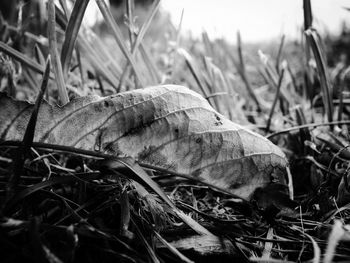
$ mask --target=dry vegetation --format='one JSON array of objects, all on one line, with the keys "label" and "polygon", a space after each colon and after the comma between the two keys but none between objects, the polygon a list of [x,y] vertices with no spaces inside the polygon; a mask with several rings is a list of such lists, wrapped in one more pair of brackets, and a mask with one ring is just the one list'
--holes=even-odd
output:
[{"label": "dry vegetation", "polygon": [[[276,54],[256,53],[259,48],[244,46],[238,32],[236,46],[231,46],[223,40],[211,41],[205,32],[200,40],[180,38],[181,25],[172,26],[168,18],[157,13],[159,2],[155,0],[141,26],[133,15],[133,1],[126,1],[126,26],[116,24],[111,13],[102,0],[96,0],[104,18],[103,24],[93,30],[83,27],[81,23],[88,1],[76,0],[72,11],[64,0],[57,6],[50,0],[47,5],[35,1],[16,7],[14,16],[0,20],[0,90],[19,100],[37,102],[22,142],[0,141],[0,256],[2,262],[203,262],[212,260],[246,262],[252,261],[271,262],[348,262],[350,258],[349,237],[349,192],[348,179],[350,154],[348,133],[349,117],[348,99],[350,74],[347,61],[339,55],[339,43],[332,46],[332,40],[323,41],[312,27],[312,15],[310,1],[304,0],[305,33],[302,42],[291,43],[282,38],[280,44],[269,46]],[[117,159],[111,160],[110,156],[59,145],[46,145],[33,142],[37,112],[42,100],[63,105],[73,98],[91,94],[108,95],[137,88],[165,83],[184,85],[202,94],[217,111],[265,136],[281,147],[288,157],[294,184],[294,201],[290,200],[276,188],[259,189],[252,202],[242,201],[228,192],[195,179],[189,175],[182,175]],[[196,233],[209,231],[213,236],[201,236]],[[331,64],[326,63],[325,50],[331,60]]]}]

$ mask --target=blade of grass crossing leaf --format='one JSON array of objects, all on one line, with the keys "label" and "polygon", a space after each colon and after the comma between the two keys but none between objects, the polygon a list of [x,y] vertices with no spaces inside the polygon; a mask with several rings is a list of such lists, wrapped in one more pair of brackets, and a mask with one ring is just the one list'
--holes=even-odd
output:
[{"label": "blade of grass crossing leaf", "polygon": [[50,52],[52,59],[54,72],[55,72],[56,83],[58,90],[60,100],[62,105],[66,105],[69,101],[68,93],[67,92],[63,75],[60,57],[59,57],[57,44],[56,33],[56,25],[55,18],[56,20],[55,11],[55,7],[54,0],[49,0],[48,3],[48,26],[49,46]]},{"label": "blade of grass crossing leaf", "polygon": [[43,96],[45,92],[48,85],[49,78],[49,74],[51,69],[51,61],[50,56],[49,56],[46,63],[46,66],[41,85],[40,90],[38,95],[29,121],[24,135],[23,141],[23,145],[25,149],[25,152],[29,150],[32,144],[34,136],[36,123],[39,110],[40,106],[42,102]]},{"label": "blade of grass crossing leaf", "polygon": [[114,159],[105,160],[104,164],[107,168],[111,169],[116,168],[120,168],[120,163],[126,167],[136,175],[133,179],[140,182],[140,183],[145,184],[149,187],[161,197],[164,202],[168,204],[179,217],[190,227],[199,234],[212,235],[209,231],[178,209],[168,197],[162,190],[149,176],[140,165],[135,162],[132,158],[117,158],[119,159],[114,158]]},{"label": "blade of grass crossing leaf", "polygon": [[143,81],[141,76],[141,72],[140,72],[134,59],[130,52],[128,50],[126,46],[121,32],[111,13],[104,0],[96,0],[96,2],[104,18],[107,25],[112,32],[112,33],[118,44],[122,52],[125,56],[131,65],[134,71],[137,78],[143,87],[144,87]]},{"label": "blade of grass crossing leaf", "polygon": [[28,123],[23,137],[22,144],[18,147],[14,158],[13,167],[13,173],[9,180],[7,187],[7,201],[13,196],[16,189],[22,173],[23,171],[23,167],[26,156],[28,155],[33,142],[38,113],[43,97],[45,91],[49,80],[49,75],[51,67],[50,55],[47,60],[46,66],[42,81],[40,90],[30,118]]},{"label": "blade of grass crossing leaf", "polygon": [[313,52],[316,62],[317,67],[319,74],[321,85],[323,102],[325,107],[325,109],[327,116],[329,122],[332,122],[333,118],[333,107],[332,92],[332,88],[330,82],[324,57],[322,52],[321,47],[318,36],[315,30],[311,29],[309,29],[305,31],[306,36]]},{"label": "blade of grass crossing leaf", "polygon": [[76,40],[78,36],[79,29],[81,25],[84,15],[86,9],[89,3],[89,0],[76,0],[74,5],[65,33],[65,37],[62,48],[61,55],[62,68],[64,79],[67,79],[68,70]]}]

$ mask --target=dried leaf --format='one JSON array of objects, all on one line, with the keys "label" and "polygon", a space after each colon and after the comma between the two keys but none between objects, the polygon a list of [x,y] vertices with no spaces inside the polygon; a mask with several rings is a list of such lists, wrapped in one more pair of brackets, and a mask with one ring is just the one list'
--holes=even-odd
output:
[{"label": "dried leaf", "polygon": [[[286,158],[280,149],[265,138],[230,121],[215,111],[203,97],[191,90],[180,86],[167,85],[140,89],[118,94],[103,98],[98,96],[89,96],[76,99],[63,107],[51,106],[44,102],[39,112],[34,141],[39,142],[69,146],[87,150],[92,150],[112,154],[118,157],[132,157],[140,163],[154,165],[168,170],[191,175],[214,185],[225,189],[244,198],[249,198],[256,188],[264,186],[274,182],[286,183],[284,177],[287,164]],[[28,122],[32,106],[25,102],[14,101],[4,94],[0,94],[0,140],[21,140]]]}]

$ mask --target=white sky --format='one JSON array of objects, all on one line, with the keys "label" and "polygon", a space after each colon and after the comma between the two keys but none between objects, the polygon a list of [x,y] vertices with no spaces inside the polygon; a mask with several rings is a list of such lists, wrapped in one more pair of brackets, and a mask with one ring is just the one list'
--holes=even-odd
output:
[{"label": "white sky", "polygon": [[[162,0],[162,4],[163,8],[171,13],[172,19],[175,25],[178,25],[180,18],[182,9],[184,8],[183,31],[191,30],[196,37],[205,29],[211,38],[220,37],[224,37],[230,41],[235,41],[237,29],[241,31],[243,41],[248,42],[262,41],[281,36],[282,32],[286,34],[288,38],[295,38],[300,36],[298,29],[303,23],[303,17],[302,0],[196,0]],[[314,16],[314,26],[321,31],[326,26],[329,31],[334,34],[339,33],[341,22],[345,20],[350,22],[350,12],[341,7],[350,7],[350,0],[311,0]]]}]

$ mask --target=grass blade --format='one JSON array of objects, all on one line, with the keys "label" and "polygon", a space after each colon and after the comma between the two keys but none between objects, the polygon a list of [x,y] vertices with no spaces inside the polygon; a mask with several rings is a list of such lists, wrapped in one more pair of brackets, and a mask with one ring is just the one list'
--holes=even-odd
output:
[{"label": "grass blade", "polygon": [[161,82],[161,77],[158,70],[156,65],[149,52],[145,46],[144,43],[141,42],[139,49],[147,67],[149,70],[151,74],[152,78],[154,84],[160,84]]},{"label": "grass blade", "polygon": [[160,0],[156,0],[152,5],[150,14],[149,15],[146,20],[143,24],[138,34],[137,35],[136,39],[132,46],[132,55],[135,56],[135,54],[145,35],[153,19],[159,8],[160,4]]},{"label": "grass blade", "polygon": [[[44,74],[45,68],[45,67],[41,65],[24,55],[20,52],[14,49],[3,42],[0,41],[0,50],[14,59],[15,59],[19,61],[34,71],[40,74]],[[49,76],[52,78],[54,78],[53,74]]]},{"label": "grass blade", "polygon": [[[197,84],[202,92],[202,93],[206,98],[209,97],[210,93],[207,88],[203,83],[200,77],[200,73],[198,69],[196,68],[195,63],[193,59],[187,51],[181,48],[179,48],[178,51],[185,59],[186,64],[190,70]],[[211,104],[209,100],[207,101]]]},{"label": "grass blade", "polygon": [[303,4],[304,20],[304,30],[306,30],[312,27],[313,19],[311,4],[311,0],[303,0]]},{"label": "grass blade", "polygon": [[154,231],[154,233],[160,242],[165,246],[176,256],[184,262],[191,263],[195,262],[191,260],[180,252],[178,249],[171,244],[166,241],[158,232]]},{"label": "grass blade", "polygon": [[45,181],[36,184],[26,188],[15,195],[9,201],[6,205],[3,211],[5,214],[9,212],[16,204],[30,195],[36,192],[45,188],[53,186],[59,184],[66,184],[78,180],[78,178],[73,176],[63,176],[61,177],[53,177]]},{"label": "grass blade", "polygon": [[314,29],[309,29],[305,31],[308,42],[312,50],[316,61],[317,67],[319,74],[322,92],[322,97],[325,108],[326,114],[329,122],[332,122],[333,118],[333,109],[332,90],[332,86],[331,86],[324,57],[323,56],[321,46],[319,41],[319,37]]},{"label": "grass blade", "polygon": [[[160,2],[160,0],[156,0],[152,5],[150,14],[149,15],[143,24],[139,32],[136,37],[135,41],[132,43],[131,54],[134,58],[135,58],[137,50],[141,44],[144,37],[150,25],[153,18],[157,12],[159,8]],[[129,71],[128,66],[129,68],[129,63],[128,63],[124,72],[123,73],[119,87],[121,87],[123,83],[125,78],[128,74]],[[152,71],[151,67],[147,64],[147,68],[149,68],[152,77]],[[129,30],[132,31],[133,29],[133,24],[131,24]],[[132,15],[130,18],[129,16],[129,21],[133,20],[132,19]],[[147,55],[143,51],[143,56]],[[128,13],[131,13],[131,10],[129,10]],[[146,63],[151,59],[145,58],[149,60]]]},{"label": "grass blade", "polygon": [[252,88],[247,76],[245,67],[245,63],[243,58],[242,49],[242,44],[240,32],[238,30],[237,35],[237,46],[239,58],[239,64],[236,63],[237,69],[244,83],[245,84],[249,94],[253,100],[257,107],[257,111],[261,111],[261,107],[259,102]]},{"label": "grass blade", "polygon": [[9,180],[7,192],[7,201],[13,196],[16,189],[22,173],[23,171],[23,167],[26,156],[28,155],[33,142],[38,113],[44,94],[48,84],[49,79],[49,75],[51,67],[51,62],[50,57],[48,57],[44,74],[42,81],[40,90],[29,121],[24,134],[23,140],[21,144],[15,152],[15,155],[13,163],[14,165],[13,174]]},{"label": "grass blade", "polygon": [[341,121],[344,108],[344,93],[343,95],[344,88],[345,88],[349,85],[350,81],[350,67],[347,67],[341,75],[341,81],[339,89],[339,95],[338,93],[339,100],[338,119],[338,121]]},{"label": "grass blade", "polygon": [[121,208],[120,217],[120,222],[121,220],[120,227],[120,232],[122,236],[127,237],[129,236],[132,237],[132,235],[130,231],[128,230],[130,222],[130,205],[129,200],[128,193],[126,189],[124,189],[121,194],[120,201],[120,210]]},{"label": "grass blade", "polygon": [[285,35],[283,34],[281,38],[281,41],[279,46],[278,53],[276,59],[276,70],[279,75],[280,73],[280,64],[282,53],[283,48],[285,40]]},{"label": "grass blade", "polygon": [[127,0],[126,3],[127,15],[128,19],[129,37],[130,43],[134,43],[134,37],[135,39],[134,31],[135,27],[134,23],[134,19],[133,15],[135,6],[134,0]]},{"label": "grass blade", "polygon": [[142,242],[146,249],[152,262],[156,263],[160,263],[161,262],[158,258],[155,251],[152,246],[151,246],[142,232],[136,223],[132,218],[131,221],[133,224],[134,229],[135,227],[135,231],[141,242]]},{"label": "grass blade", "polygon": [[137,78],[143,87],[144,87],[144,85],[141,77],[141,73],[139,70],[133,57],[127,48],[121,32],[111,13],[111,12],[104,1],[105,0],[96,0],[96,2],[104,18],[107,25],[112,32],[114,37],[118,44],[122,52],[125,56],[129,62],[133,69]]},{"label": "grass blade", "polygon": [[212,235],[208,230],[203,227],[198,223],[178,209],[168,197],[162,190],[149,176],[140,165],[135,162],[132,158],[115,158],[104,161],[103,166],[110,170],[117,169],[124,171],[123,174],[127,174],[129,178],[149,187],[160,196],[165,203],[169,205],[178,216],[190,227],[195,231],[200,234],[208,235]]},{"label": "grass blade", "polygon": [[61,103],[63,105],[67,104],[69,101],[68,93],[67,92],[63,75],[60,57],[59,57],[57,44],[56,33],[56,26],[55,17],[56,19],[55,11],[55,7],[54,0],[49,0],[48,3],[48,32],[49,44],[50,54],[52,58],[54,72],[55,74],[56,82]]},{"label": "grass blade", "polygon": [[284,76],[285,68],[287,66],[283,67],[279,77],[276,93],[272,106],[270,112],[266,127],[266,131],[268,131],[270,130],[270,126],[271,122],[275,109],[275,107],[279,98],[280,98],[280,94],[282,83],[282,81]]},{"label": "grass blade", "polygon": [[101,59],[90,44],[90,43],[81,37],[81,42],[80,40],[80,36],[79,39],[78,43],[79,47],[86,56],[93,67],[110,85],[116,89],[117,89],[117,86],[116,86],[119,81],[119,80],[109,69]]},{"label": "grass blade", "polygon": [[62,68],[64,79],[67,79],[68,70],[72,55],[76,40],[78,36],[79,29],[81,25],[85,11],[90,0],[78,0],[75,1],[71,16],[70,16],[67,27],[65,33],[65,37],[62,48],[61,55]]}]

